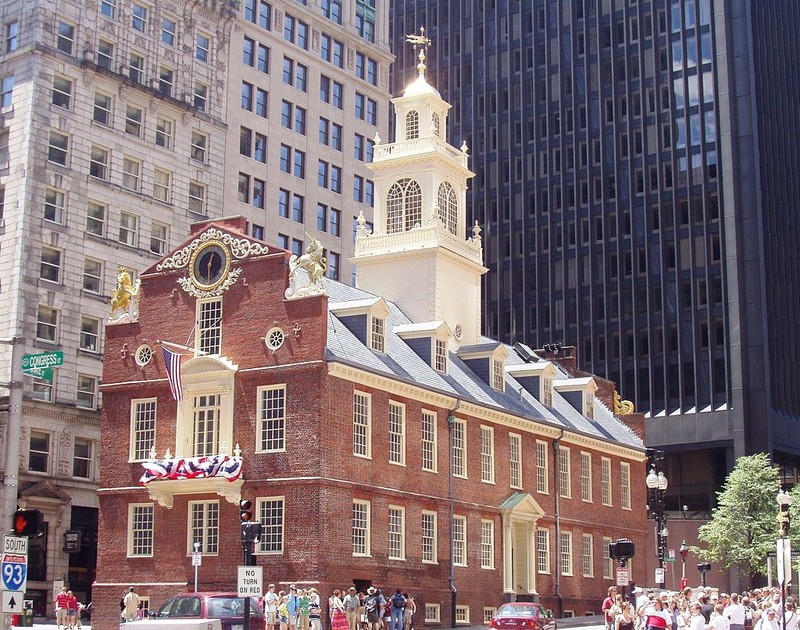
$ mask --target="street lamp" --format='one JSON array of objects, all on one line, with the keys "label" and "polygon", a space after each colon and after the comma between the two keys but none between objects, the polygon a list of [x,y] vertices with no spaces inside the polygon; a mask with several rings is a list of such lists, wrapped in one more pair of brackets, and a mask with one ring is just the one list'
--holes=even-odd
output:
[{"label": "street lamp", "polygon": [[664,561],[668,532],[666,524],[665,493],[669,483],[663,471],[656,471],[656,461],[654,461],[649,473],[645,479],[648,490],[648,506],[649,516],[653,518],[656,530],[656,543],[659,569],[656,576],[656,583],[664,584]]},{"label": "street lamp", "polygon": [[789,509],[792,502],[792,498],[790,494],[781,488],[776,497],[776,501],[780,509],[778,519],[780,530],[777,542],[777,560],[778,576],[781,587],[782,611],[782,627],[785,630],[786,626],[785,605],[786,587],[791,579],[791,548],[789,536],[789,528],[790,520]]},{"label": "street lamp", "polygon": [[685,589],[688,584],[687,579],[685,573],[685,564],[689,549],[684,538],[679,549],[679,553],[681,557],[682,561],[682,573],[680,585],[681,590]]}]

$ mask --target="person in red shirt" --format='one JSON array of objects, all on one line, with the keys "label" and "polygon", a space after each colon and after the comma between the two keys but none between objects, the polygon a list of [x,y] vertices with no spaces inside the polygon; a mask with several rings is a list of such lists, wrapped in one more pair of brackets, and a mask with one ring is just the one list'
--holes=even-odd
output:
[{"label": "person in red shirt", "polygon": [[75,628],[77,616],[78,609],[78,605],[77,598],[73,594],[73,593],[70,589],[67,593],[69,599],[68,606],[68,617],[69,629],[72,630]]},{"label": "person in red shirt", "polygon": [[59,593],[55,596],[55,608],[58,630],[63,630],[67,628],[68,620],[68,613],[70,601],[70,597],[67,593],[66,587],[62,586]]},{"label": "person in red shirt", "polygon": [[615,601],[615,597],[617,593],[617,588],[611,585],[608,589],[608,595],[602,603],[602,611],[605,616],[605,624],[606,630],[614,630],[614,626],[615,618],[611,611]]}]

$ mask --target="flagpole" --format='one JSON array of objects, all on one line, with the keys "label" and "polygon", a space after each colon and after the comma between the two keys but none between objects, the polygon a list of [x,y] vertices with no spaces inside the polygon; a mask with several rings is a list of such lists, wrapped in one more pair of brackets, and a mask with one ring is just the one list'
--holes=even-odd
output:
[{"label": "flagpole", "polygon": [[209,353],[205,351],[196,349],[189,346],[166,341],[160,340],[156,340],[156,344],[157,343],[161,345],[189,351],[193,352],[196,355],[208,355]]}]

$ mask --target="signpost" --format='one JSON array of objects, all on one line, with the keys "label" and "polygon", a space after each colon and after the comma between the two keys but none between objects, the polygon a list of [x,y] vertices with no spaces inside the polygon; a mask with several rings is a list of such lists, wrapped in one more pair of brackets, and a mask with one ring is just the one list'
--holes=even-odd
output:
[{"label": "signpost", "polygon": [[49,380],[52,378],[52,368],[63,365],[64,356],[62,351],[54,351],[35,354],[27,354],[22,356],[22,370],[25,375],[30,375]]},{"label": "signpost", "polygon": [[27,568],[28,538],[6,535],[3,539],[3,546],[0,567],[0,575],[2,575],[2,612],[18,614],[22,612],[23,602],[27,579]]}]

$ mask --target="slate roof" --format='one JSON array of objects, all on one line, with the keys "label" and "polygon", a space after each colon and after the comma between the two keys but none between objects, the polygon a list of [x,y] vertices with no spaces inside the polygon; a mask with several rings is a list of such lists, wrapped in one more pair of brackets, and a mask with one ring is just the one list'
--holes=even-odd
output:
[{"label": "slate roof", "polygon": [[[453,352],[449,353],[447,375],[438,372],[416,354],[406,341],[392,331],[395,326],[409,326],[415,324],[393,302],[386,300],[390,310],[386,323],[386,353],[375,352],[363,343],[332,313],[328,311],[328,333],[326,355],[328,361],[345,363],[373,373],[404,381],[490,408],[503,410],[517,416],[636,449],[645,449],[642,440],[598,401],[595,405],[594,419],[587,419],[554,389],[552,394],[553,406],[548,408],[529,393],[511,376],[507,374],[505,392],[494,390],[476,374]],[[330,304],[355,301],[372,302],[376,296],[365,291],[334,281],[323,279]],[[511,346],[482,336],[477,345],[461,348],[460,352],[482,349],[492,350],[503,344],[508,354],[507,364],[525,364]],[[569,375],[555,363],[556,379],[568,379]]]}]

